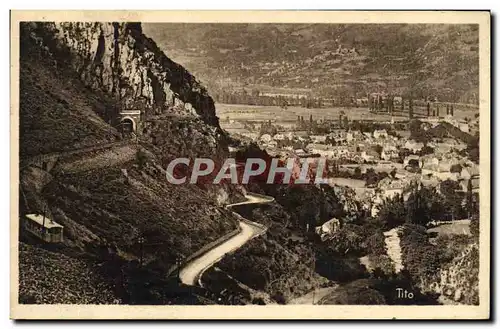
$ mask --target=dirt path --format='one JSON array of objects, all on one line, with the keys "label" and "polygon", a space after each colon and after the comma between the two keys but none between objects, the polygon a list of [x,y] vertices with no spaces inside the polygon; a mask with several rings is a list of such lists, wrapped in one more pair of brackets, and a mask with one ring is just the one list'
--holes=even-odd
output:
[{"label": "dirt path", "polygon": [[[226,254],[238,249],[251,239],[263,233],[266,230],[260,225],[247,220],[243,220],[239,223],[241,230],[239,233],[226,241],[187,263],[180,271],[180,279],[182,283],[189,285],[198,285],[202,286],[200,279],[204,271],[216,263]],[[249,204],[268,203],[274,201],[274,199],[269,197],[255,194],[248,194],[246,197],[246,201],[233,204],[226,206],[226,208],[231,208],[240,205]]]},{"label": "dirt path", "polygon": [[394,229],[384,232],[386,248],[387,250],[387,254],[391,259],[394,264],[395,269],[395,273],[398,273],[404,268],[402,264],[402,254],[400,245],[399,232],[398,228],[394,228]]}]

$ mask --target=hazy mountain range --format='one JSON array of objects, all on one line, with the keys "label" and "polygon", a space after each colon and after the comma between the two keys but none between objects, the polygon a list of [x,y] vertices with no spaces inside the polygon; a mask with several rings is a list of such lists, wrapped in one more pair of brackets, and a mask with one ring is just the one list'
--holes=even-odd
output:
[{"label": "hazy mountain range", "polygon": [[144,24],[144,33],[155,40],[161,49],[170,57],[198,76],[212,93],[222,90],[244,88],[263,90],[282,88],[305,91],[317,95],[355,94],[360,96],[370,92],[383,91],[403,94],[412,93],[416,96],[436,95],[443,100],[467,102],[476,102],[479,76],[478,25],[408,24],[221,24],[158,23],[154,24]]}]

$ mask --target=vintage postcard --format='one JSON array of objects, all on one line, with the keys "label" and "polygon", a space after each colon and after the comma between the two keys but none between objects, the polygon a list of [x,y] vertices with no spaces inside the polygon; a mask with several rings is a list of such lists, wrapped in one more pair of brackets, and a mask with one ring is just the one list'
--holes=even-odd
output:
[{"label": "vintage postcard", "polygon": [[11,318],[16,319],[489,319],[490,313],[490,13],[486,11],[350,11],[11,11]]}]

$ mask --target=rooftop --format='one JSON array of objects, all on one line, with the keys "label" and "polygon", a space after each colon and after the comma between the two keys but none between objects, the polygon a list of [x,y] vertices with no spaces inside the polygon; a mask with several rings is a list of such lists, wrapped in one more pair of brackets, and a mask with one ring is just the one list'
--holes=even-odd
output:
[{"label": "rooftop", "polygon": [[[43,215],[35,214],[29,214],[25,216],[27,217],[27,218],[37,223],[42,226],[44,225],[44,217]],[[58,227],[63,228],[63,226],[55,222],[51,219],[45,216],[45,227],[50,229],[51,228]]]}]

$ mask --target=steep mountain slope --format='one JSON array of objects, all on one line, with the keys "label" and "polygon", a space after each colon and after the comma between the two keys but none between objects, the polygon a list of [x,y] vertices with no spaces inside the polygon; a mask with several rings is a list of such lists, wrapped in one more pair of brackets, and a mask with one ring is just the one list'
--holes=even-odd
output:
[{"label": "steep mountain slope", "polygon": [[52,54],[61,62],[66,62],[78,75],[85,84],[94,90],[105,92],[116,101],[121,109],[143,109],[146,115],[156,114],[166,111],[188,114],[197,114],[207,123],[218,127],[218,120],[216,116],[213,101],[203,86],[184,68],[171,60],[159,49],[154,41],[143,34],[140,23],[92,23],[71,22],[67,23],[22,23],[22,43],[36,43],[43,46],[47,52]]},{"label": "steep mountain slope", "polygon": [[471,102],[477,101],[479,60],[478,53],[478,25],[415,24],[411,25],[395,24],[170,24],[159,24],[145,24],[145,31],[156,39],[162,49],[172,52],[172,56],[203,79],[213,94],[236,84],[246,88],[263,90],[269,87],[308,88],[313,94],[327,96],[338,96],[346,93],[364,95],[370,91],[386,90],[398,93],[413,93],[417,96],[430,94],[439,96],[441,100]]},{"label": "steep mountain slope", "polygon": [[[222,159],[227,151],[210,96],[191,74],[158,51],[151,40],[140,33],[140,24],[77,24],[27,23],[22,26],[20,70],[20,119],[21,159],[57,151],[62,156],[49,168],[31,165],[21,168],[19,202],[21,215],[28,213],[43,213],[64,227],[64,243],[58,246],[46,246],[24,229],[20,230],[21,247],[20,260],[20,301],[28,303],[102,303],[117,302],[134,304],[171,303],[186,295],[185,303],[196,302],[197,298],[188,298],[191,294],[166,277],[177,263],[204,246],[237,228],[237,219],[220,205],[237,194],[227,186],[172,185],[166,181],[165,162],[175,157],[209,156]],[[143,111],[143,129],[138,140],[128,140],[111,123],[120,109],[129,109],[130,105]],[[73,287],[80,280],[87,280],[88,284],[80,285],[77,296],[56,292],[66,282]],[[111,143],[110,147],[73,154],[67,151]],[[64,277],[67,273],[62,266],[66,262],[75,263],[70,280]],[[51,275],[33,275],[36,270],[51,269]],[[171,104],[165,97],[170,93],[177,97],[176,104]],[[140,76],[146,78],[137,85],[130,81]],[[41,254],[45,256],[43,262],[33,261]],[[115,40],[111,49],[106,37]],[[110,56],[119,47],[118,57]],[[106,293],[101,296],[101,287]]]}]

